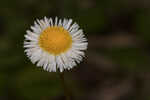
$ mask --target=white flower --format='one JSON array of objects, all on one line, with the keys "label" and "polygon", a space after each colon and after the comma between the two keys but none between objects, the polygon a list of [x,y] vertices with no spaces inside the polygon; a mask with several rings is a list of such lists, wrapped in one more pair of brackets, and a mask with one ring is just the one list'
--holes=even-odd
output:
[{"label": "white flower", "polygon": [[31,26],[31,31],[29,30],[27,30],[27,34],[25,36],[24,46],[26,55],[27,55],[33,64],[37,63],[37,66],[42,67],[43,67],[43,69],[48,71],[51,72],[55,72],[58,70],[63,73],[64,69],[68,69],[68,70],[72,68],[82,61],[82,60],[84,56],[84,50],[88,49],[87,48],[88,43],[87,40],[84,35],[82,29],[79,29],[79,25],[77,23],[73,23],[72,25],[72,19],[65,19],[63,20],[59,19],[56,17],[54,23],[52,19],[53,18],[48,18],[44,17],[44,19],[35,21],[34,24],[34,26]]}]

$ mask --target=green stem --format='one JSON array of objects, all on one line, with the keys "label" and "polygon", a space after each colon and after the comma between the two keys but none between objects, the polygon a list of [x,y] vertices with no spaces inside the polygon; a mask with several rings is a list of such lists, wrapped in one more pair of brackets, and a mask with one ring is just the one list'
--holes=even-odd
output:
[{"label": "green stem", "polygon": [[66,100],[71,100],[71,96],[69,90],[66,85],[65,82],[64,76],[64,72],[60,73],[62,72],[59,72],[59,76],[61,80],[61,81],[64,91],[66,98]]}]

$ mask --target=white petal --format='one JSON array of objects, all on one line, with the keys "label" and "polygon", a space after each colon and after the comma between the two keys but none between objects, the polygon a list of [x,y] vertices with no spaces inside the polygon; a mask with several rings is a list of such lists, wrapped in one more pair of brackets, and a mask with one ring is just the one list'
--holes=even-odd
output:
[{"label": "white petal", "polygon": [[56,62],[58,69],[59,67],[60,72],[63,72],[64,68],[64,63],[63,63],[61,58],[59,57],[61,56],[56,56]]},{"label": "white petal", "polygon": [[34,27],[35,27],[37,31],[36,34],[40,34],[42,31],[42,30],[39,24],[38,25],[36,21],[34,21]]},{"label": "white petal", "polygon": [[65,19],[63,21],[63,26],[66,30],[66,25],[68,21],[69,20]]},{"label": "white petal", "polygon": [[58,26],[62,26],[62,20],[60,18],[58,25]]},{"label": "white petal", "polygon": [[28,30],[26,31],[27,33],[27,35],[33,38],[37,38],[36,39],[40,36],[39,35],[32,32]]},{"label": "white petal", "polygon": [[47,17],[44,17],[44,20],[47,27],[51,26],[50,25]]},{"label": "white petal", "polygon": [[57,26],[58,20],[57,16],[56,18],[55,16],[55,26]]},{"label": "white petal", "polygon": [[50,25],[51,26],[53,26],[53,22],[51,18],[49,19]]},{"label": "white petal", "polygon": [[72,19],[69,19],[68,24],[67,22],[66,29],[68,30],[72,22]]},{"label": "white petal", "polygon": [[68,31],[70,32],[76,28],[79,28],[79,25],[75,22],[69,29]]},{"label": "white petal", "polygon": [[48,61],[49,61],[48,70],[50,72],[56,72],[56,64],[55,57],[54,56],[49,54]]}]

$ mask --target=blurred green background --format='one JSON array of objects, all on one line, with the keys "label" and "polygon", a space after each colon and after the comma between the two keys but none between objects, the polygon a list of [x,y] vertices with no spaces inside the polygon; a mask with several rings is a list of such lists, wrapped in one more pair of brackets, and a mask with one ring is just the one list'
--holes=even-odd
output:
[{"label": "blurred green background", "polygon": [[150,0],[0,0],[0,100],[65,100],[62,86],[59,78],[57,74],[44,71],[42,68],[38,68],[30,62],[30,60],[25,56],[23,47],[24,35],[36,19],[40,19],[46,16],[48,17],[71,18],[79,24],[85,33],[89,43],[88,49],[86,52],[86,57],[82,63],[69,72],[65,71],[65,79],[68,86],[72,93],[74,100],[150,100],[150,27]]}]

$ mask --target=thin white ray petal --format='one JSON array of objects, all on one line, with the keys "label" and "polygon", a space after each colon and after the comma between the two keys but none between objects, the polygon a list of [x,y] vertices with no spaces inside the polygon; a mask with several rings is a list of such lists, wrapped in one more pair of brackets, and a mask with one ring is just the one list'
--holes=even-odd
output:
[{"label": "thin white ray petal", "polygon": [[50,26],[53,27],[53,23],[52,18],[49,18]]},{"label": "thin white ray petal", "polygon": [[28,35],[23,36],[25,37],[25,40],[35,41],[39,41],[37,39]]},{"label": "thin white ray petal", "polygon": [[48,66],[48,71],[50,72],[52,72],[50,71],[55,72],[56,68],[56,64],[55,57],[54,56],[49,54],[48,61],[49,65]]},{"label": "thin white ray petal", "polygon": [[65,27],[68,21],[68,20],[64,18],[63,22],[63,26],[66,30],[66,27]]},{"label": "thin white ray petal", "polygon": [[47,27],[51,26],[50,25],[47,17],[44,17],[44,20]]},{"label": "thin white ray petal", "polygon": [[45,22],[43,21],[45,20],[40,20],[41,24],[42,24],[43,30],[47,28],[47,26]]},{"label": "thin white ray petal", "polygon": [[41,29],[40,25],[36,23],[38,22],[34,21],[34,25],[37,29],[39,32],[38,34],[41,33],[42,30]]},{"label": "thin white ray petal", "polygon": [[33,26],[31,26],[32,31],[35,33],[40,33],[39,29]]},{"label": "thin white ray petal", "polygon": [[64,65],[60,57],[61,56],[56,56],[56,62],[58,69],[59,67],[60,72],[63,72],[64,68]]},{"label": "thin white ray petal", "polygon": [[79,28],[79,25],[75,22],[69,29],[68,31],[70,32],[76,28]]},{"label": "thin white ray petal", "polygon": [[43,30],[44,28],[40,20],[38,18],[37,21],[41,29]]},{"label": "thin white ray petal", "polygon": [[60,18],[58,25],[58,26],[62,26],[62,20]]},{"label": "thin white ray petal", "polygon": [[26,32],[28,36],[33,37],[31,38],[36,38],[36,40],[39,36],[40,35],[36,34],[35,33],[28,30]]},{"label": "thin white ray petal", "polygon": [[32,48],[37,46],[33,44],[28,44],[30,45],[24,45],[25,48]]},{"label": "thin white ray petal", "polygon": [[55,17],[55,26],[57,26],[58,21],[58,17]]},{"label": "thin white ray petal", "polygon": [[35,41],[33,41],[27,42],[29,41],[24,41],[24,45],[36,45],[39,44]]},{"label": "thin white ray petal", "polygon": [[68,30],[72,22],[72,19],[69,19],[68,24],[67,22],[66,29]]}]

